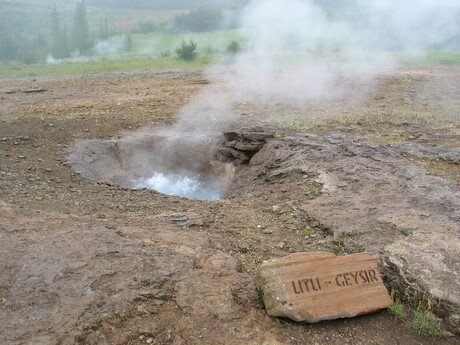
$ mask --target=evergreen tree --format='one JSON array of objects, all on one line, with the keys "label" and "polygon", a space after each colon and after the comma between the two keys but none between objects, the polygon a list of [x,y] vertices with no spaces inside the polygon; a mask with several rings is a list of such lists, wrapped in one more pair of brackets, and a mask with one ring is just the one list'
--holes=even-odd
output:
[{"label": "evergreen tree", "polygon": [[62,28],[62,37],[61,35],[62,43],[62,48],[63,56],[64,58],[69,57],[71,52],[70,49],[70,45],[67,31],[67,27],[64,25]]},{"label": "evergreen tree", "polygon": [[109,38],[110,34],[107,15],[104,21],[104,22],[100,24],[99,29],[98,39],[101,40],[105,40]]},{"label": "evergreen tree", "polygon": [[90,49],[92,44],[89,31],[89,27],[86,16],[86,8],[84,0],[77,2],[76,13],[75,11],[74,21],[72,29],[72,49],[78,50],[81,53],[85,53]]},{"label": "evergreen tree", "polygon": [[61,28],[59,15],[58,13],[56,4],[55,4],[52,12],[51,19],[51,38],[52,42],[51,47],[51,53],[53,57],[58,58],[59,58],[60,52],[60,44]]},{"label": "evergreen tree", "polygon": [[56,5],[55,5],[52,12],[51,19],[51,37],[52,41],[51,48],[51,53],[54,58],[64,58],[69,56],[69,52],[66,34],[66,32],[61,25],[59,14]]},{"label": "evergreen tree", "polygon": [[56,5],[54,5],[53,11],[51,14],[51,54],[54,58],[59,59],[66,57],[67,52],[63,45],[63,33],[61,25],[61,21],[59,15]]}]

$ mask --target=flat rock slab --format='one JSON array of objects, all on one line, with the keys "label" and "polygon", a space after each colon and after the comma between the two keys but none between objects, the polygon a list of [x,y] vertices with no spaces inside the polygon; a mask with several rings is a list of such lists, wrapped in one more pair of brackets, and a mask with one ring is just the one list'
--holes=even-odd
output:
[{"label": "flat rock slab", "polygon": [[339,257],[327,252],[318,252],[314,253],[295,253],[283,258],[266,261],[260,267],[256,277],[257,284],[263,295],[264,303],[269,316],[286,317],[296,321],[306,321],[312,323],[324,320],[351,317],[362,314],[373,312],[391,305],[392,301],[382,281],[377,265],[379,258],[368,253],[362,253]]},{"label": "flat rock slab", "polygon": [[382,254],[382,268],[391,285],[410,301],[419,299],[423,302],[430,301],[435,305],[434,311],[438,316],[442,317],[451,330],[460,335],[460,231],[458,227],[450,229],[435,227],[433,229],[415,232],[406,238],[386,247]]}]

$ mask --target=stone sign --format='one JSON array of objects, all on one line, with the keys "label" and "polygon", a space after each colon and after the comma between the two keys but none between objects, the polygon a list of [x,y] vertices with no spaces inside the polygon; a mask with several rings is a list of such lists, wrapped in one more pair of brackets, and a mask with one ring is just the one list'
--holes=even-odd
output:
[{"label": "stone sign", "polygon": [[264,304],[269,315],[280,317],[285,317],[298,321],[306,321],[312,323],[325,320],[350,317],[375,311],[389,306],[393,303],[382,281],[377,265],[379,258],[368,253],[362,253],[339,257],[327,252],[317,252],[315,253],[295,253],[283,258],[266,261],[260,267],[256,277],[257,285],[263,294]]}]

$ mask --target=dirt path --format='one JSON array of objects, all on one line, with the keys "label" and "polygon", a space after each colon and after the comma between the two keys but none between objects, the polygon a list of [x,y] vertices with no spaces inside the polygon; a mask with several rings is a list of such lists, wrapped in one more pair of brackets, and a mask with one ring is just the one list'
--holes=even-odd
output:
[{"label": "dirt path", "polygon": [[[383,344],[460,344],[459,337],[435,338],[418,336],[417,331],[385,311],[352,319],[310,325],[294,324],[267,317],[260,307],[252,278],[253,271],[263,260],[299,251],[324,250],[343,253],[365,250],[377,252],[387,243],[418,228],[458,226],[460,167],[458,159],[459,124],[449,122],[437,128],[423,122],[370,124],[364,117],[361,124],[328,120],[307,133],[285,128],[281,137],[270,141],[240,173],[227,198],[219,201],[192,200],[165,195],[149,190],[135,190],[88,181],[72,170],[67,161],[70,148],[80,139],[117,140],[124,134],[146,126],[155,128],[173,123],[179,109],[205,85],[201,74],[171,74],[156,75],[141,74],[90,76],[82,78],[59,78],[0,82],[0,160],[1,268],[0,279],[0,342],[6,344]],[[425,79],[441,80],[453,72],[435,71],[401,71],[383,80],[381,89],[362,107],[380,110],[383,102],[389,111],[427,111],[442,101],[437,94],[420,104],[417,97],[428,97],[421,91],[411,105],[397,95],[414,90],[426,90]],[[268,109],[254,103],[239,106],[249,122],[260,122],[259,114],[288,114],[291,108],[282,104]],[[20,91],[40,87],[44,92],[30,93]],[[396,142],[390,145],[372,146],[368,144],[384,144],[389,138]],[[332,114],[339,105],[330,104],[328,109]]]}]

